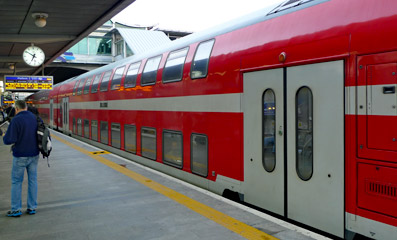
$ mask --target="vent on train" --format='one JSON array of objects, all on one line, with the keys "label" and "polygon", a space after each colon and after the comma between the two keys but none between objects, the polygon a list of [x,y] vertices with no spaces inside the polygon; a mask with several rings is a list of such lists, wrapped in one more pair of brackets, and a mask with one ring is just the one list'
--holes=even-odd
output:
[{"label": "vent on train", "polygon": [[397,185],[392,185],[391,183],[387,183],[366,179],[366,192],[369,194],[373,194],[384,197],[390,198],[397,199]]},{"label": "vent on train", "polygon": [[299,6],[308,2],[311,2],[315,0],[288,0],[279,5],[274,9],[267,14],[268,15],[280,12],[281,11],[292,8],[298,6]]}]

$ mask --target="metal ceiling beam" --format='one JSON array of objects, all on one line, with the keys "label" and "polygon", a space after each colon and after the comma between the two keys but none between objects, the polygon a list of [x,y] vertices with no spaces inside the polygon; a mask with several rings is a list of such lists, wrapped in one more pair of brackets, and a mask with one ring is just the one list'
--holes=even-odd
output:
[{"label": "metal ceiling beam", "polygon": [[22,56],[0,56],[0,62],[5,63],[3,62],[8,63],[16,63],[23,62]]},{"label": "metal ceiling beam", "polygon": [[[5,74],[11,74],[11,76],[14,72],[15,71],[7,68],[0,68],[0,73]],[[23,72],[28,71],[34,69],[32,68],[17,68],[15,72]]]},{"label": "metal ceiling beam", "polygon": [[59,42],[71,41],[77,38],[75,37],[77,36],[65,35],[47,35],[39,34],[41,35],[35,34],[0,34],[0,42],[13,43],[28,43],[41,44]]}]

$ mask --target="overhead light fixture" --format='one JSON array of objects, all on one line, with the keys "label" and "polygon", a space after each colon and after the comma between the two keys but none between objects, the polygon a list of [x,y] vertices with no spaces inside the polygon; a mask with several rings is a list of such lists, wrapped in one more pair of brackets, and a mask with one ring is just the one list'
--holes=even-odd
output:
[{"label": "overhead light fixture", "polygon": [[35,20],[35,25],[38,27],[42,28],[42,27],[46,26],[46,19],[48,18],[48,14],[46,13],[33,13],[32,16]]},{"label": "overhead light fixture", "polygon": [[9,63],[8,66],[10,70],[14,70],[15,68],[15,63]]}]

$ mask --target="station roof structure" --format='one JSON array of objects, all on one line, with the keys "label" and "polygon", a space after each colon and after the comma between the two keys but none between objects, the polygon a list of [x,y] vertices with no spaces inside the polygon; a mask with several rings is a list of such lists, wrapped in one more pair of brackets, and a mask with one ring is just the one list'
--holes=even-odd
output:
[{"label": "station roof structure", "polygon": [[[46,58],[43,65],[46,66],[63,53],[106,22],[136,0],[108,0],[104,1],[92,0],[72,0],[64,1],[42,0],[6,0],[0,2],[0,79],[5,75],[10,75],[14,73],[11,65],[15,65],[15,71],[17,75],[35,75],[41,73],[42,66],[38,67],[30,67],[23,62],[22,54],[24,50],[32,44],[38,46],[45,52]],[[43,13],[48,14],[47,22],[45,27],[36,27],[35,22],[34,13]]]},{"label": "station roof structure", "polygon": [[146,51],[150,50],[158,46],[166,44],[172,41],[167,37],[165,33],[160,31],[150,31],[138,29],[123,28],[119,27],[114,29],[114,31],[118,31],[126,42],[134,54],[142,53]]}]

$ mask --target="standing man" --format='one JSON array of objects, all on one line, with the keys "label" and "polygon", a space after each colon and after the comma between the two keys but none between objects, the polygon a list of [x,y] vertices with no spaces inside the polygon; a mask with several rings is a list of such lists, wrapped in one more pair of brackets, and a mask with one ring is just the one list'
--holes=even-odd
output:
[{"label": "standing man", "polygon": [[4,144],[8,145],[13,144],[12,148],[13,156],[13,163],[11,179],[12,180],[11,195],[11,211],[8,211],[7,216],[12,217],[18,217],[22,214],[21,210],[22,206],[22,201],[21,197],[22,193],[22,186],[25,168],[27,170],[28,178],[28,188],[27,209],[27,213],[31,215],[36,213],[37,203],[37,169],[39,153],[36,134],[37,130],[37,120],[35,115],[27,110],[27,106],[24,100],[18,100],[15,102],[16,114],[14,118],[13,118],[3,139]]}]

